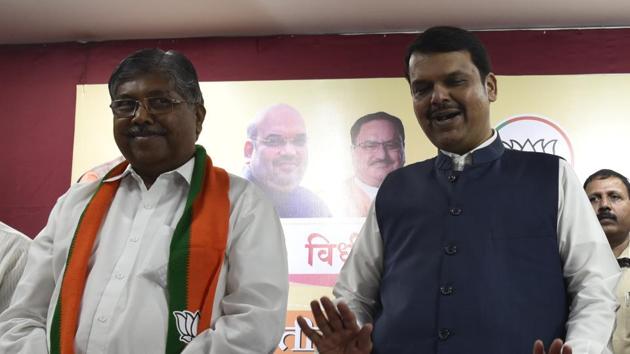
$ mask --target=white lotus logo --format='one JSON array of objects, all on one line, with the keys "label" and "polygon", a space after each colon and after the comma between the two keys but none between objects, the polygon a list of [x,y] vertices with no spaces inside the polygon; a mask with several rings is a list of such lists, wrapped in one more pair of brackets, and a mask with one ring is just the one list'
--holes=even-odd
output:
[{"label": "white lotus logo", "polygon": [[569,136],[559,124],[548,118],[536,115],[527,114],[514,116],[505,120],[497,125],[496,129],[500,136],[505,147],[514,150],[543,153],[554,155],[561,157],[572,165],[574,164],[574,154],[571,142]]},{"label": "white lotus logo", "polygon": [[193,312],[195,313],[185,310],[183,311],[173,311],[173,315],[175,316],[177,329],[180,335],[179,340],[185,343],[191,342],[193,338],[197,337],[197,330],[199,319],[199,311]]},{"label": "white lotus logo", "polygon": [[557,139],[553,139],[546,142],[544,139],[539,139],[532,143],[532,141],[528,138],[522,143],[513,139],[509,139],[509,141],[503,141],[504,146],[511,149],[516,150],[526,151],[539,152],[556,155],[556,145],[558,141]]}]

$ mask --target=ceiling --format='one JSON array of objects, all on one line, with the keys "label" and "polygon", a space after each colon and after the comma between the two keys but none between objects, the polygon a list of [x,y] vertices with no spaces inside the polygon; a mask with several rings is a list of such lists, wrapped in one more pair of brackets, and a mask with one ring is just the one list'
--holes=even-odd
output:
[{"label": "ceiling", "polygon": [[281,34],[342,34],[396,32],[416,32],[434,25],[453,25],[471,29],[575,28],[602,27],[625,27],[630,25],[630,0],[531,0],[527,1],[505,0],[208,0],[47,0],[0,0],[0,44],[13,44],[132,39],[229,36],[257,36]]}]

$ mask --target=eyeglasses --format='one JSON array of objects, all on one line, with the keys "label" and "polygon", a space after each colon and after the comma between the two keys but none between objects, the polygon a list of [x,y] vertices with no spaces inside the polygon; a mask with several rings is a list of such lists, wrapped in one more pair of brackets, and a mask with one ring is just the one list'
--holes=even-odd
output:
[{"label": "eyeglasses", "polygon": [[172,112],[175,105],[183,103],[185,102],[183,101],[167,97],[149,97],[141,99],[123,99],[113,100],[110,105],[113,113],[116,117],[123,118],[127,118],[134,117],[140,105],[144,107],[147,113],[159,115],[168,114]]},{"label": "eyeglasses", "polygon": [[355,147],[358,147],[366,151],[370,152],[374,152],[382,146],[385,150],[390,151],[399,151],[402,147],[402,143],[399,141],[390,141],[382,142],[370,141],[366,141],[361,143],[352,145]]},{"label": "eyeglasses", "polygon": [[277,148],[286,146],[287,143],[291,143],[294,147],[303,147],[307,144],[307,139],[305,135],[299,135],[292,138],[286,138],[282,136],[278,135],[271,135],[266,138],[258,140],[257,141],[268,147]]}]

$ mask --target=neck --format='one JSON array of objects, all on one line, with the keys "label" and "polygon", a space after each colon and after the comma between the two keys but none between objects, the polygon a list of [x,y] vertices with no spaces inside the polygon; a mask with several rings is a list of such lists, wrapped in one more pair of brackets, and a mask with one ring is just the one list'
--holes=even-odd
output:
[{"label": "neck", "polygon": [[163,170],[155,171],[157,170],[148,169],[132,165],[133,168],[135,172],[143,181],[147,189],[147,191],[162,173],[170,171],[171,170],[167,170],[161,171]]},{"label": "neck", "polygon": [[141,177],[145,185],[147,190],[149,190],[152,185],[155,181],[157,177],[146,177],[143,175],[139,176]]},{"label": "neck", "polygon": [[492,138],[494,134],[494,130],[489,128],[487,133],[481,140],[474,144],[474,146],[468,147],[460,150],[454,151],[442,150],[457,155],[462,156],[478,148],[483,145],[490,139]]},{"label": "neck", "polygon": [[361,183],[367,187],[373,188],[377,188],[378,189],[380,187],[380,183],[374,180],[369,182],[365,181],[365,180],[358,176],[355,177],[358,182]]},{"label": "neck", "polygon": [[609,241],[611,248],[615,257],[619,257],[622,253],[628,246],[630,241],[630,237],[629,239],[627,236],[620,242],[616,242],[616,243]]},{"label": "neck", "polygon": [[257,178],[250,167],[245,170],[245,177],[249,180],[255,184],[267,194],[270,195],[280,195],[289,193],[296,189],[300,185],[298,184],[277,185],[272,183],[265,183],[263,178]]},{"label": "neck", "polygon": [[494,133],[494,131],[493,130],[489,128],[487,132],[481,140],[473,147],[467,151],[460,155],[462,155],[478,148],[483,145],[490,139],[491,139]]}]

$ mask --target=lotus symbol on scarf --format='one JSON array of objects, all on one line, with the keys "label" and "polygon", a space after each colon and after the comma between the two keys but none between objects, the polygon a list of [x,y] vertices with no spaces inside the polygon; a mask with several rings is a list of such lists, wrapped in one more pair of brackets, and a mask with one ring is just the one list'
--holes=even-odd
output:
[{"label": "lotus symbol on scarf", "polygon": [[503,141],[504,146],[511,149],[516,150],[537,152],[541,152],[556,155],[556,145],[558,141],[557,139],[553,139],[546,142],[544,139],[539,139],[533,142],[528,138],[522,143],[511,138],[509,141]]},{"label": "lotus symbol on scarf", "polygon": [[197,336],[197,330],[199,319],[199,311],[193,312],[195,313],[185,310],[183,311],[173,311],[173,315],[175,316],[177,329],[180,335],[179,340],[185,343],[191,342],[193,338]]}]

